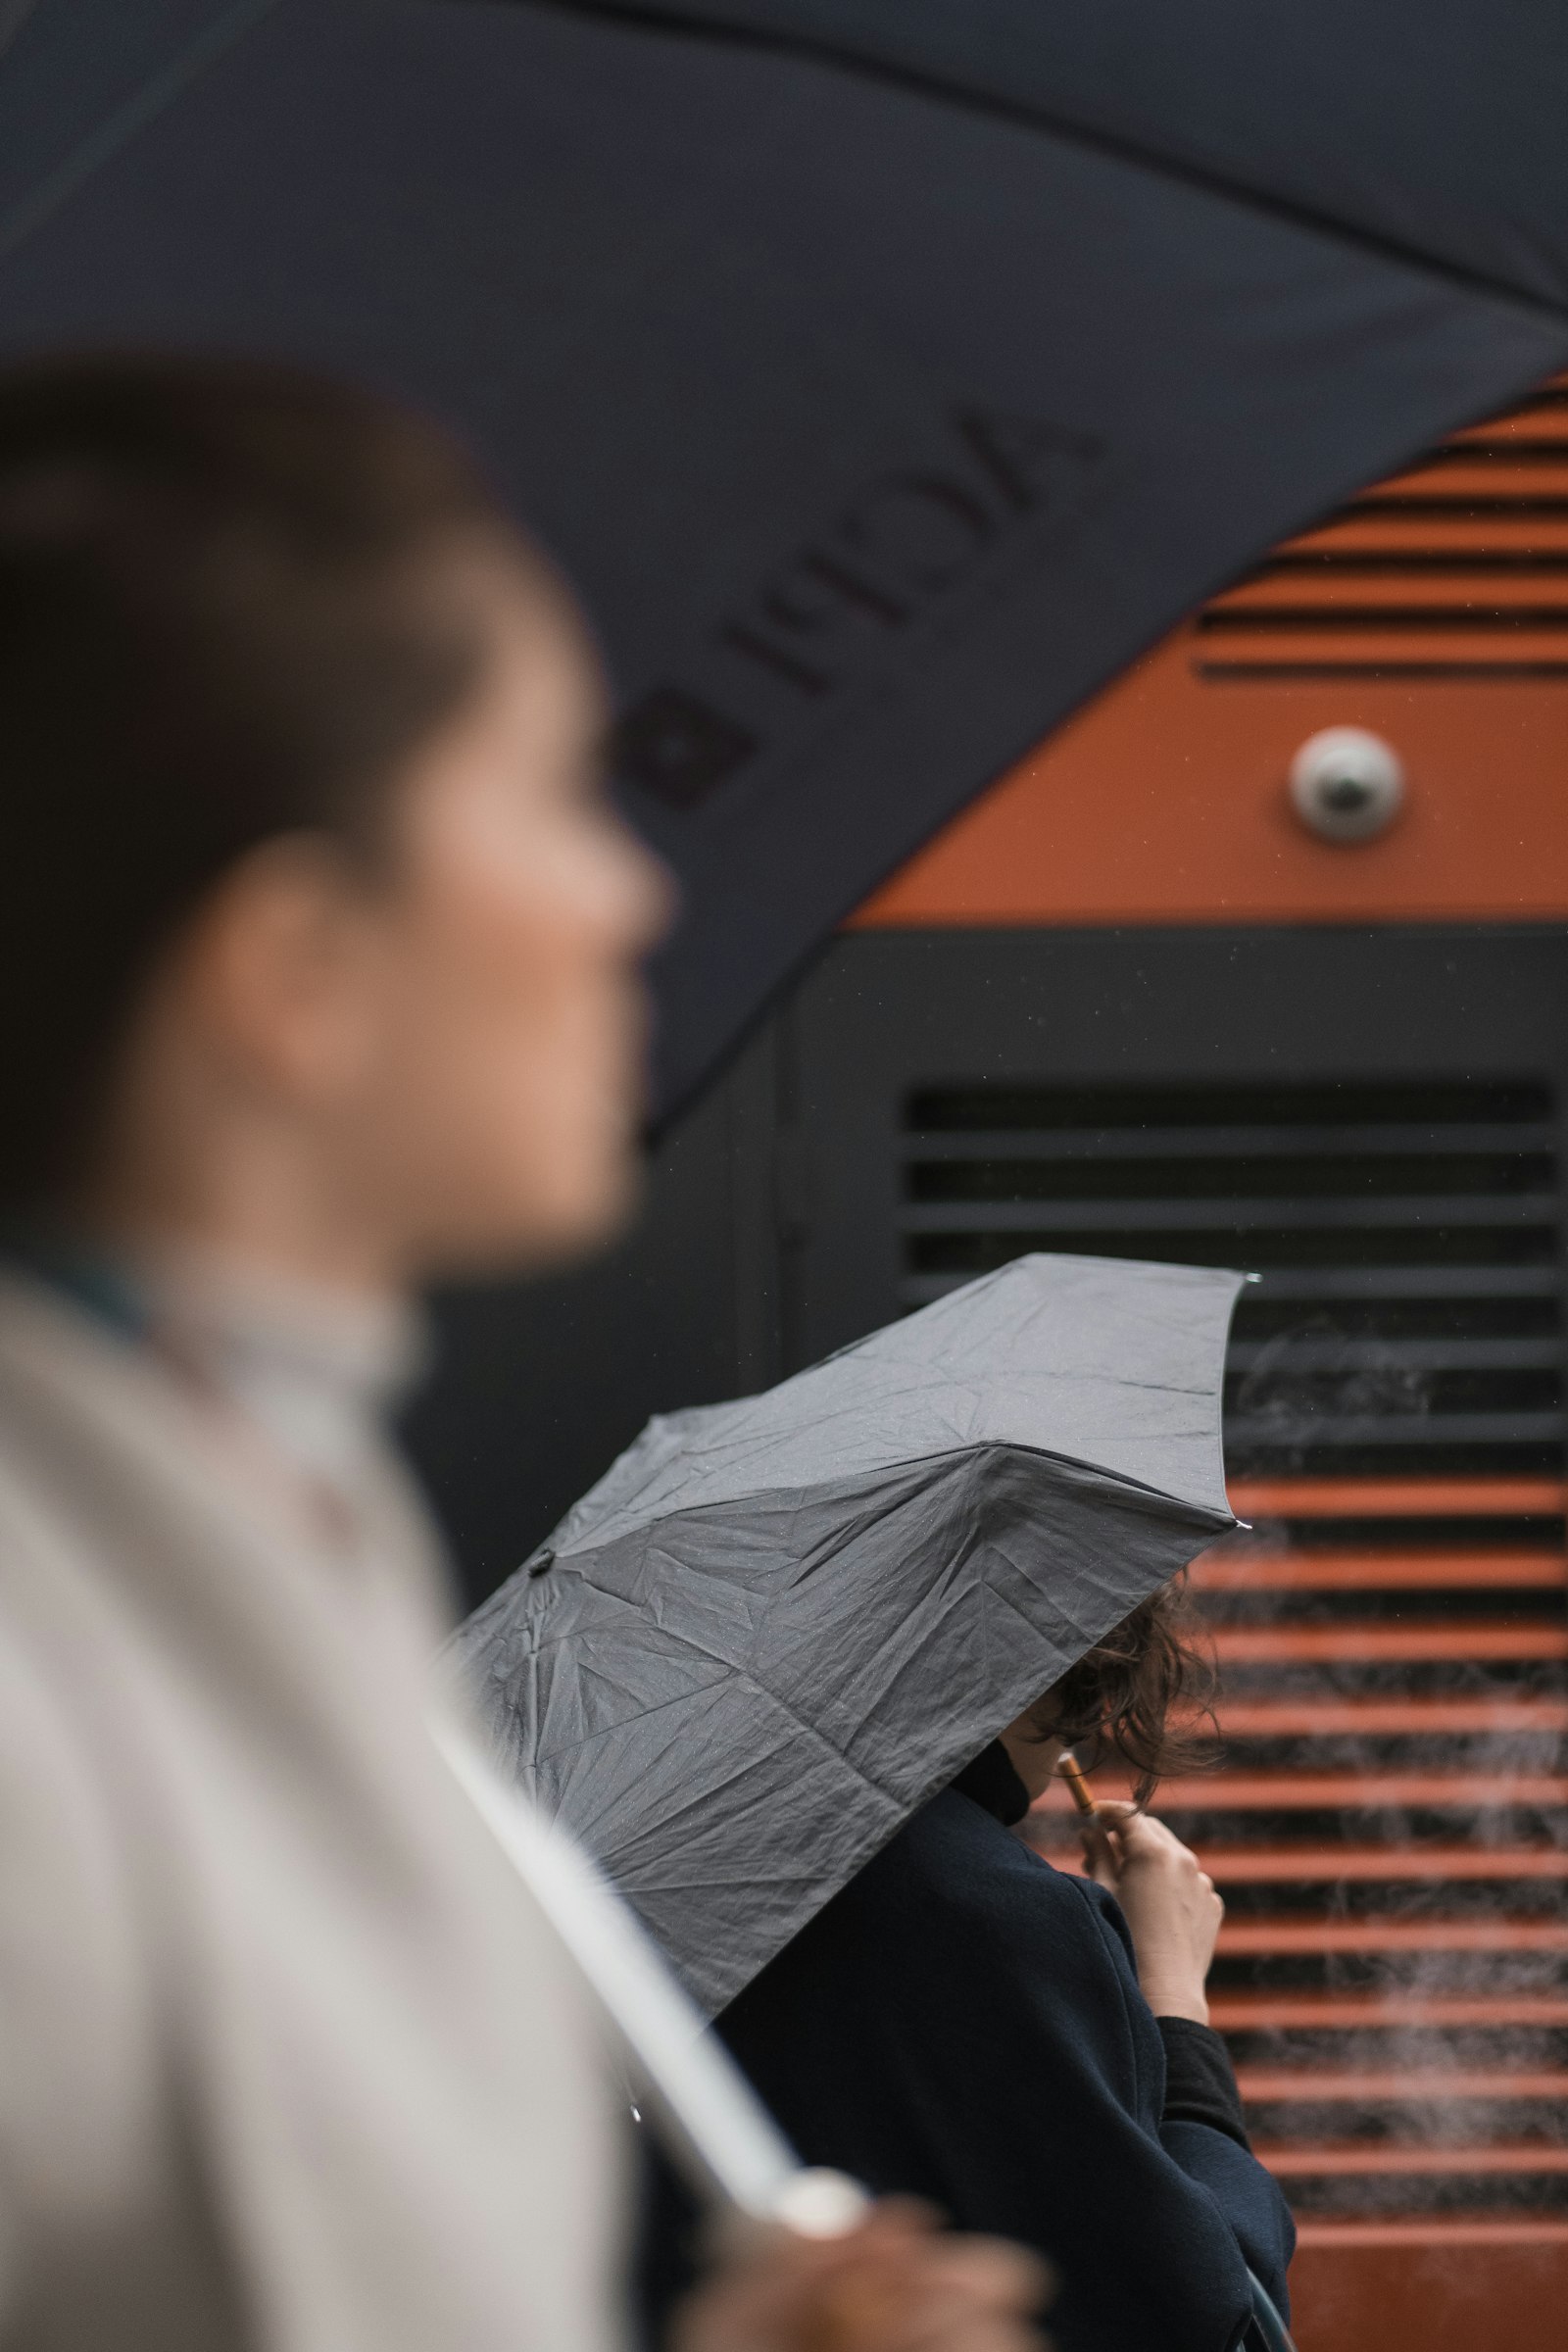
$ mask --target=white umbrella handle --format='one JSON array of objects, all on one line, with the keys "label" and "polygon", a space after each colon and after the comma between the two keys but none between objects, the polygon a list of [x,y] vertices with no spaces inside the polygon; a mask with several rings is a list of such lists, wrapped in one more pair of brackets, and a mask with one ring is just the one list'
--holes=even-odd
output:
[{"label": "white umbrella handle", "polygon": [[585,1983],[620,2055],[637,2104],[660,2130],[695,2189],[707,2201],[756,2220],[779,2223],[808,2236],[831,2238],[855,2229],[869,2207],[865,2192],[845,2175],[804,2165],[620,1897],[577,1845],[501,1780],[468,1740],[445,1725],[431,1725],[436,1748],[526,1887]]}]

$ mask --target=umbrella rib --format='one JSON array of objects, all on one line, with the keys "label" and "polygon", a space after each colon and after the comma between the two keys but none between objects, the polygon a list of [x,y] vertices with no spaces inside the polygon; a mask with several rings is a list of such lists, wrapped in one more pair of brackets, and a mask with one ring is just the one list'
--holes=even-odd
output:
[{"label": "umbrella rib", "polygon": [[[689,1704],[694,1695],[708,1696],[737,1680],[744,1680],[758,1695],[768,1701],[797,1732],[816,1741],[870,1790],[896,1803],[897,1795],[872,1777],[818,1722],[808,1720],[770,1682],[764,1681],[754,1663],[725,1657],[705,1645],[694,1634],[684,1633],[677,1638],[682,1646],[724,1671],[695,1693],[688,1690],[640,1710],[635,1720],[641,1725],[677,1706]],[[617,1724],[605,1725],[575,1740],[533,1756],[532,1768],[559,1762],[622,1727]],[[989,1585],[982,1586],[983,1608],[1003,1608],[1027,1628],[1029,1621],[1005,1594]],[[632,1623],[641,1624],[644,1618],[637,1605],[598,1585],[590,1588],[602,1597],[619,1601]],[[573,1641],[570,1628],[535,1650],[535,1659]]]},{"label": "umbrella rib", "polygon": [[[1148,1497],[1164,1506],[1190,1510],[1217,1533],[1227,1533],[1236,1523],[1228,1507],[1198,1502],[1104,1464],[1050,1447],[1031,1445],[1021,1439],[994,1438],[967,1441],[922,1454],[905,1456],[863,1474],[869,1477],[881,1469],[909,1470],[990,1450],[1016,1453],[1079,1470],[1136,1495]],[[731,1509],[741,1500],[750,1505],[795,1503],[811,1493],[813,1481],[792,1485],[749,1488],[712,1501],[688,1504],[674,1510],[656,1509],[640,1521],[634,1513],[622,1536],[607,1538],[601,1528],[585,1531],[572,1548],[557,1550],[557,1565],[570,1565],[586,1583],[585,1565],[607,1544],[671,1522],[688,1514]],[[1148,1388],[1163,1384],[1128,1383]],[[606,1524],[612,1524],[616,1513],[612,1512]]]},{"label": "umbrella rib", "polygon": [[[723,1657],[703,1644],[694,1635],[680,1635],[681,1644],[725,1671],[712,1682],[703,1686],[697,1696],[716,1692],[740,1678],[761,1697],[771,1703],[796,1732],[815,1740],[870,1790],[895,1802],[894,1794],[869,1776],[819,1724],[808,1721],[748,1663]],[[533,1770],[566,1757],[622,1728],[614,1724],[602,1726],[572,1741],[536,1754],[531,1760]],[[675,1706],[688,1704],[695,1693],[685,1690],[670,1698],[642,1708],[635,1719],[640,1726]],[[573,1640],[569,1630],[533,1653],[540,1658],[547,1647],[558,1647]],[[642,1623],[641,1613],[633,1602],[622,1603],[633,1622]],[[603,1586],[591,1588],[603,1596],[620,1599],[619,1595],[606,1595]]]},{"label": "umbrella rib", "polygon": [[[870,1775],[862,1764],[855,1760],[823,1727],[803,1717],[794,1705],[779,1696],[774,1690],[745,1669],[737,1669],[760,1695],[773,1705],[798,1737],[815,1744],[868,1791],[888,1804],[897,1806],[902,1799]],[[699,1791],[673,1813],[665,1817],[665,1823],[677,1822],[694,1813],[700,1814],[710,1799],[710,1791]]]},{"label": "umbrella rib", "polygon": [[0,60],[16,41],[36,4],[36,0],[0,0]]},{"label": "umbrella rib", "polygon": [[1289,223],[1335,237],[1385,260],[1393,260],[1474,293],[1510,300],[1544,316],[1561,320],[1565,304],[1314,206],[1256,187],[1222,171],[1146,147],[1131,136],[1078,122],[1036,106],[952,79],[914,63],[878,56],[822,35],[712,20],[698,10],[636,0],[512,0],[512,4],[575,16],[591,16],[716,43],[807,58],[1054,135],[1234,202],[1239,201]]},{"label": "umbrella rib", "polygon": [[[17,250],[135,135],[165,112],[203,73],[278,4],[278,0],[238,0],[73,148],[71,153],[0,220],[0,260]],[[0,35],[0,60],[20,25],[16,24]],[[22,17],[30,13],[30,0]]]},{"label": "umbrella rib", "polygon": [[[1561,320],[1565,306],[1535,291],[1303,202],[1278,195],[1215,169],[1149,148],[1132,138],[947,78],[916,64],[878,57],[827,38],[761,26],[728,24],[677,6],[626,4],[626,0],[512,0],[556,14],[592,17],[715,43],[797,56],[1053,135],[1343,242],[1474,293],[1507,300],[1545,318]],[[0,224],[0,259],[17,249],[138,131],[160,115],[221,54],[277,5],[277,0],[240,0],[94,130]]]},{"label": "umbrella rib", "polygon": [[[724,1674],[711,1683],[702,1686],[700,1691],[683,1690],[653,1705],[642,1705],[631,1720],[640,1728],[672,1708],[689,1705],[694,1697],[724,1690],[744,1670],[737,1666],[729,1666]],[[624,1722],[601,1725],[570,1741],[542,1750],[530,1760],[530,1768],[536,1770],[573,1755],[598,1740],[624,1730]]]}]

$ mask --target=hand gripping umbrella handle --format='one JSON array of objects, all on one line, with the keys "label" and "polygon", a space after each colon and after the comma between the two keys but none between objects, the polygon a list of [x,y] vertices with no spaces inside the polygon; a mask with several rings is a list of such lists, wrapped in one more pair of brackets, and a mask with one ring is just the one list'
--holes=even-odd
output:
[{"label": "hand gripping umbrella handle", "polygon": [[660,2132],[696,2192],[710,2206],[819,2238],[846,2234],[863,2218],[870,2200],[847,2176],[804,2165],[630,1912],[583,1851],[503,1783],[469,1741],[444,1725],[432,1725],[432,1739],[448,1767],[509,1859],[586,1984],[621,2061],[634,2102]]}]

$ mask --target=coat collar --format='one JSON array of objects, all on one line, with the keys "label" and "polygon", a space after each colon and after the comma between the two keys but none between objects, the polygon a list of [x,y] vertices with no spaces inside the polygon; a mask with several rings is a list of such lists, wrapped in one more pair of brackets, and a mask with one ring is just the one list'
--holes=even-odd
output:
[{"label": "coat collar", "polygon": [[[421,1621],[431,1653],[448,1629],[445,1562],[422,1506],[390,1450],[368,1445],[356,1490],[355,1539],[349,1546],[302,1501],[290,1467],[230,1443],[230,1431],[152,1351],[59,1286],[8,1269],[0,1271],[0,1479],[45,1494],[91,1549],[104,1544],[129,1578],[132,1560],[157,1570],[145,1596],[161,1611],[168,1606],[191,1636],[204,1611],[266,1623],[282,1586],[294,1587],[301,1606],[323,1605],[335,1591],[343,1606],[358,1606],[374,1590]],[[229,1574],[214,1578],[213,1561],[227,1561]],[[187,1568],[196,1584],[176,1593]]]},{"label": "coat collar", "polygon": [[1000,1740],[992,1741],[951,1784],[956,1790],[973,1800],[1004,1826],[1011,1827],[1024,1818],[1029,1808],[1029,1795]]}]

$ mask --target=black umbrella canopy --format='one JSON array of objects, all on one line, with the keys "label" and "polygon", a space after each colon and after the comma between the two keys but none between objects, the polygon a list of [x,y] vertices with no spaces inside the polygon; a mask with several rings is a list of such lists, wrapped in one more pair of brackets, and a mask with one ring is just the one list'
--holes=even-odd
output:
[{"label": "black umbrella canopy", "polygon": [[635,1906],[700,2002],[720,2009],[918,1807],[1143,1599],[1228,1527],[1219,1444],[1222,1350],[1240,1277],[1223,1271],[1043,1254],[1018,1259],[757,1397],[657,1419],[530,1560],[454,1638],[453,1660],[477,1696],[501,1764],[527,1791],[573,1830]]},{"label": "black umbrella canopy", "polygon": [[353,370],[425,403],[465,429],[582,590],[603,635],[620,705],[614,763],[627,809],[681,878],[686,920],[658,968],[662,1105],[689,1098],[775,989],[864,892],[990,779],[1271,541],[1568,360],[1568,25],[1557,0],[1321,0],[1309,11],[1259,10],[1249,0],[1106,0],[1073,11],[1023,0],[625,0],[618,8],[442,0],[11,0],[0,57],[0,351],[95,338],[251,347]]}]

